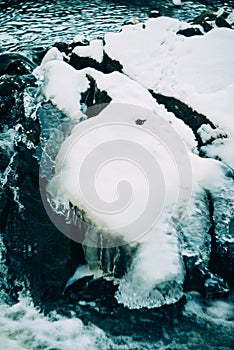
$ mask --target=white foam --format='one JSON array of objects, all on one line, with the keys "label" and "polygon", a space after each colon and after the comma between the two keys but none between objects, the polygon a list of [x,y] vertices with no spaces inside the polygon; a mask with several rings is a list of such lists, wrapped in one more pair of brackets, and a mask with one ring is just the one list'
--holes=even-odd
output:
[{"label": "white foam", "polygon": [[81,320],[72,315],[69,318],[58,315],[55,311],[48,316],[45,316],[36,309],[29,297],[21,297],[18,303],[12,306],[9,306],[1,301],[0,304],[0,341],[2,349],[19,350],[44,348],[43,349],[55,348],[59,350],[73,350],[74,348],[78,348],[86,350],[94,349],[106,349],[112,346],[112,342],[107,337],[102,330],[95,326],[94,325],[84,326]]}]

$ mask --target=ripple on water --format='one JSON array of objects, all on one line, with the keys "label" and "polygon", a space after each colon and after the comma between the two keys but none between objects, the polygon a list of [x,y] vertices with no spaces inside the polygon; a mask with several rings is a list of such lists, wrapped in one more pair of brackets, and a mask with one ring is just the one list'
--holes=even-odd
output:
[{"label": "ripple on water", "polygon": [[[56,38],[62,41],[66,41],[71,40],[78,32],[82,33],[90,38],[96,38],[103,35],[105,32],[118,30],[122,25],[126,19],[133,17],[145,20],[151,9],[156,8],[160,10],[161,14],[186,20],[199,14],[207,8],[211,9],[217,4],[221,5],[222,1],[212,1],[212,5],[208,7],[196,1],[184,1],[182,8],[175,8],[172,4],[171,0],[157,1],[149,0],[144,2],[136,0],[128,1],[120,0],[116,1],[94,0],[91,2],[86,2],[79,0],[54,0],[52,4],[51,1],[28,1],[23,4],[9,6],[0,13],[0,20],[1,24],[0,33],[7,33],[10,37],[4,39],[1,44],[5,49],[16,50],[23,49],[27,50],[36,44],[39,46],[44,45],[49,46],[54,43],[54,31],[56,34]],[[25,33],[26,38],[31,37],[31,42],[28,41],[23,43]],[[226,4],[230,9],[232,1],[226,1]],[[13,37],[14,41],[10,38]]]}]

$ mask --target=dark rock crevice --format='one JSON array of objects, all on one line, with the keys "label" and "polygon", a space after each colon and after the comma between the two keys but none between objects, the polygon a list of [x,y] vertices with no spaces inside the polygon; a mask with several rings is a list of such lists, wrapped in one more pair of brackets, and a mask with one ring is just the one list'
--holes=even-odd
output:
[{"label": "dark rock crevice", "polygon": [[211,272],[219,275],[223,279],[228,282],[229,286],[234,286],[234,280],[233,276],[234,272],[234,240],[233,240],[234,236],[234,217],[231,221],[228,228],[230,237],[232,237],[232,241],[224,241],[216,236],[218,235],[216,224],[214,220],[214,200],[211,194],[208,194],[209,202],[210,214],[211,226],[210,230],[211,240],[211,251],[209,267]]},{"label": "dark rock crevice", "polygon": [[102,91],[99,89],[95,80],[91,75],[87,74],[86,76],[89,81],[89,89],[87,90],[83,93],[81,93],[81,99],[80,103],[85,106],[85,114],[89,117],[87,118],[93,117],[97,115],[111,102],[112,98],[108,95],[106,91]]},{"label": "dark rock crevice", "polygon": [[78,70],[80,70],[86,68],[93,68],[102,72],[106,74],[111,73],[115,71],[122,72],[123,68],[123,66],[118,61],[113,59],[109,57],[105,51],[103,53],[103,59],[101,63],[97,61],[91,57],[83,57],[76,55],[78,54],[72,53],[71,55],[69,63],[72,67]]},{"label": "dark rock crevice", "polygon": [[157,93],[156,93],[151,90],[148,90],[151,94],[159,104],[163,104],[168,111],[173,113],[177,118],[181,120],[192,129],[198,143],[198,148],[200,148],[205,145],[204,144],[198,132],[198,129],[204,124],[208,124],[212,129],[216,128],[214,124],[204,115],[197,112],[183,102],[173,97],[167,96]]}]

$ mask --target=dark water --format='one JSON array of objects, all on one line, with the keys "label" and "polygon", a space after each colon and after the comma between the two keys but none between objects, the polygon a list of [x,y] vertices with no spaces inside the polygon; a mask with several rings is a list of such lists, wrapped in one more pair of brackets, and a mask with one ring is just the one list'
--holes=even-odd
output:
[{"label": "dark water", "polygon": [[162,15],[173,17],[184,20],[193,18],[205,10],[211,10],[223,7],[230,11],[233,6],[233,0],[226,1],[183,1],[183,6],[180,8],[175,8],[172,4],[171,0],[159,1],[145,0],[147,1],[134,0],[130,1],[118,0],[94,0],[90,1],[72,0],[16,1],[0,1],[0,46],[1,50],[27,50],[36,46],[50,46],[57,41],[64,41],[69,42],[78,34],[83,34],[91,38],[102,36],[106,32],[118,30],[124,22],[126,20],[133,17],[141,20],[146,19],[151,9],[158,9]]}]

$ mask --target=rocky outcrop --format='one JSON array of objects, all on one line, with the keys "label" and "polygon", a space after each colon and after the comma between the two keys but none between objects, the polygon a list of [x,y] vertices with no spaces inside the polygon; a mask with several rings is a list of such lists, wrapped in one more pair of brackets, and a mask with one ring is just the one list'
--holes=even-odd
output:
[{"label": "rocky outcrop", "polygon": [[192,130],[198,142],[198,146],[199,148],[203,146],[203,143],[201,138],[198,132],[198,130],[203,124],[207,124],[211,126],[212,129],[216,129],[214,125],[206,116],[201,114],[197,112],[187,105],[179,100],[173,97],[167,96],[161,95],[163,94],[156,93],[151,90],[149,91],[159,104],[163,104],[166,108],[169,111],[174,113],[177,118],[183,120],[185,124],[189,126]]},{"label": "rocky outcrop", "polygon": [[30,75],[23,76],[5,75],[0,78],[0,104],[1,126],[5,133],[5,142],[1,142],[0,152],[1,160],[1,184],[0,199],[1,203],[0,218],[0,227],[6,249],[5,254],[6,263],[8,270],[8,295],[14,299],[18,298],[17,292],[24,286],[29,288],[32,292],[32,296],[37,304],[44,300],[55,299],[60,295],[63,284],[71,274],[75,266],[72,267],[70,255],[70,241],[56,229],[49,219],[42,204],[39,186],[39,164],[34,156],[39,143],[40,131],[39,121],[25,115],[24,96],[24,89],[28,86],[34,84],[34,78]]},{"label": "rocky outcrop", "polygon": [[200,25],[204,30],[206,32],[210,31],[210,30],[216,26],[219,27],[233,28],[234,24],[232,19],[229,18],[229,13],[228,13],[223,10],[220,10],[216,12],[214,11],[206,11],[191,21],[192,24]]},{"label": "rocky outcrop", "polygon": [[5,124],[9,129],[21,121],[25,119],[24,115],[23,92],[26,87],[31,85],[35,83],[35,78],[31,75],[13,76],[15,75],[4,75],[0,77],[0,112],[1,110],[0,117],[0,130],[2,130]]},{"label": "rocky outcrop", "polygon": [[97,84],[95,80],[92,76],[87,74],[87,78],[89,81],[90,85],[88,90],[87,90],[83,93],[81,93],[81,99],[80,103],[83,104],[88,107],[86,114],[89,118],[98,115],[107,104],[111,102],[111,98],[106,91],[100,91],[100,89],[98,89]]},{"label": "rocky outcrop", "polygon": [[83,57],[79,56],[75,53],[72,53],[71,56],[69,63],[76,69],[78,69],[78,70],[90,67],[98,70],[104,73],[110,73],[115,71],[122,72],[123,67],[122,66],[119,62],[115,60],[110,58],[104,51],[103,53],[103,58],[101,63],[97,61],[91,57]]},{"label": "rocky outcrop", "polygon": [[22,75],[31,73],[32,71],[36,66],[29,58],[21,54],[12,52],[7,52],[0,55],[0,75],[7,74],[16,75]]},{"label": "rocky outcrop", "polygon": [[176,34],[178,35],[182,35],[188,37],[194,36],[197,35],[203,35],[203,34],[199,28],[195,27],[196,28],[192,27],[190,28],[182,29],[177,32]]}]

